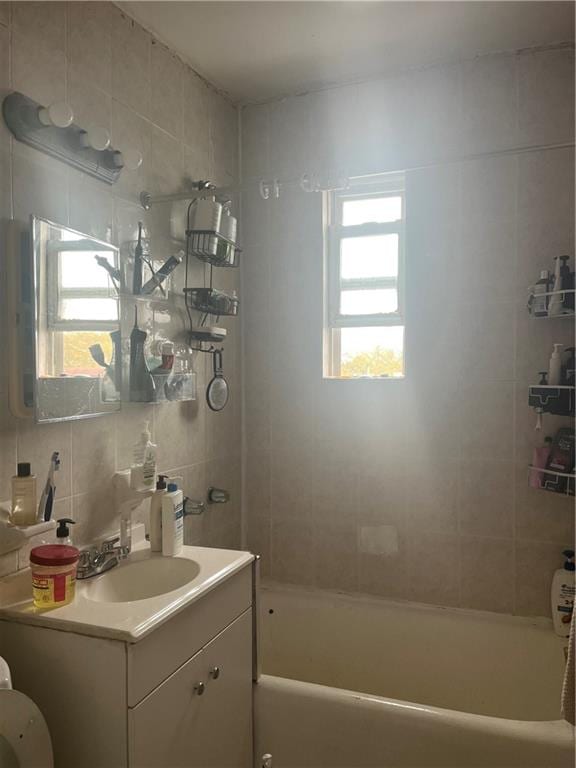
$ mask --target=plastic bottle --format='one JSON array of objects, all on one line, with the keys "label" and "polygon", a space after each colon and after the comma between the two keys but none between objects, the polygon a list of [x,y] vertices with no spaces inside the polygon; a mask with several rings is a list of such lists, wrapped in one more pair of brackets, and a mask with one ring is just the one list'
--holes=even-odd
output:
[{"label": "plastic bottle", "polygon": [[76,524],[74,520],[67,518],[58,519],[58,526],[56,532],[56,542],[57,544],[70,546],[74,544],[70,535],[70,530],[69,525]]},{"label": "plastic bottle", "polygon": [[17,463],[17,475],[12,477],[12,490],[11,521],[14,525],[25,526],[35,524],[37,520],[36,476],[31,473],[31,464],[26,462]]},{"label": "plastic bottle", "polygon": [[574,608],[574,602],[576,590],[575,581],[575,576],[574,551],[566,549],[562,553],[566,559],[562,568],[556,570],[552,581],[551,594],[551,599],[552,617],[554,626],[554,630],[559,637],[568,637],[572,615]]},{"label": "plastic bottle", "polygon": [[533,451],[532,466],[534,469],[530,471],[529,482],[530,487],[537,488],[541,488],[544,473],[536,470],[540,469],[545,470],[550,453],[552,442],[552,438],[548,436],[544,438],[544,445],[534,447]]},{"label": "plastic bottle", "polygon": [[135,444],[133,454],[133,464],[131,468],[130,484],[132,489],[141,491],[150,490],[154,487],[154,483],[156,475],[156,462],[157,448],[156,444],[152,443],[149,428],[149,422],[145,421],[143,427],[140,438]]},{"label": "plastic bottle", "polygon": [[531,312],[536,317],[546,317],[548,314],[548,296],[546,295],[549,289],[550,277],[548,270],[543,270],[540,274],[540,278],[535,285],[532,294]]},{"label": "plastic bottle", "polygon": [[167,491],[167,487],[166,480],[168,479],[166,475],[159,475],[155,491],[151,498],[150,507],[150,522],[149,533],[151,552],[162,552],[162,500]]},{"label": "plastic bottle", "polygon": [[183,525],[184,521],[183,498],[183,491],[179,490],[176,483],[169,483],[166,492],[162,498],[162,554],[165,556],[177,556],[181,554],[183,546]]},{"label": "plastic bottle", "polygon": [[561,262],[560,257],[555,257],[555,263],[553,285],[552,289],[553,293],[550,297],[548,312],[549,316],[557,316],[564,313],[564,309],[562,287]]},{"label": "plastic bottle", "polygon": [[548,384],[552,386],[559,386],[562,382],[562,344],[554,344],[549,366]]}]

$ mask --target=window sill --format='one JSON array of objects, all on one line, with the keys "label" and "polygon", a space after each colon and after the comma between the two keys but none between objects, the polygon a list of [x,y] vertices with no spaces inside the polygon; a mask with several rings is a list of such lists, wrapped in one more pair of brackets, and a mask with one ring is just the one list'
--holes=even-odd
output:
[{"label": "window sill", "polygon": [[323,380],[328,381],[355,382],[401,382],[405,381],[406,377],[405,375],[401,376],[361,376],[353,377],[337,376],[323,375]]}]

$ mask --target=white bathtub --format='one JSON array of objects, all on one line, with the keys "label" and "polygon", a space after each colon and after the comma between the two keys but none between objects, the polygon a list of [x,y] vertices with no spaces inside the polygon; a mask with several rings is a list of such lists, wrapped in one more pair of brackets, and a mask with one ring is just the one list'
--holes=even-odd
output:
[{"label": "white bathtub", "polygon": [[291,588],[264,587],[261,592],[261,653],[263,673],[256,688],[256,754],[272,753],[274,768],[473,768],[571,768],[574,764],[574,730],[559,718],[559,701],[564,662],[563,643],[553,633],[549,621],[535,620]]}]

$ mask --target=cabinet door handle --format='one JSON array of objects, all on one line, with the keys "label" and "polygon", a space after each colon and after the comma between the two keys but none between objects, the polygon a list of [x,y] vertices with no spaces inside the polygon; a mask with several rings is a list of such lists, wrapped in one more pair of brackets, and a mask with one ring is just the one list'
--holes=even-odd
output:
[{"label": "cabinet door handle", "polygon": [[200,681],[194,685],[194,686],[193,690],[195,694],[200,696],[204,694],[205,690],[205,686],[204,682]]},{"label": "cabinet door handle", "polygon": [[221,673],[221,670],[219,666],[215,666],[210,669],[210,677],[215,680],[219,678]]}]

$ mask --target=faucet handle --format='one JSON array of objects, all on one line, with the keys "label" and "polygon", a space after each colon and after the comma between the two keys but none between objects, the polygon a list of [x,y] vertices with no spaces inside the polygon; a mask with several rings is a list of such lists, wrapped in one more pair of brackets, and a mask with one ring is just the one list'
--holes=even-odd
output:
[{"label": "faucet handle", "polygon": [[120,541],[120,537],[114,537],[114,538],[106,540],[102,543],[101,548],[102,552],[108,552],[113,551],[115,547],[118,543]]}]

